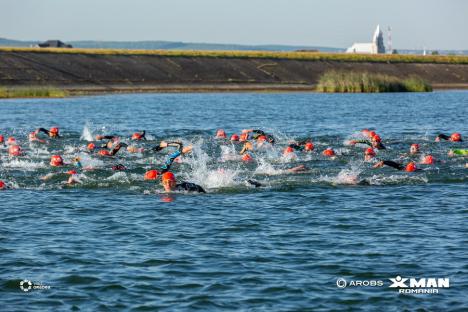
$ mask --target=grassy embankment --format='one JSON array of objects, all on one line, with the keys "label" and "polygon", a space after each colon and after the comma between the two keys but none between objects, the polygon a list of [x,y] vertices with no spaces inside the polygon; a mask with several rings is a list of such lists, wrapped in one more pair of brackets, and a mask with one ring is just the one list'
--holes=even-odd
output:
[{"label": "grassy embankment", "polygon": [[0,98],[38,98],[42,97],[45,98],[62,98],[68,96],[68,92],[60,89],[49,87],[27,88],[28,87],[14,88],[6,88],[0,87]]},{"label": "grassy embankment", "polygon": [[403,80],[393,76],[363,72],[329,71],[322,75],[317,86],[317,92],[334,93],[368,93],[391,92],[428,92],[432,91],[432,86],[419,77],[415,76],[404,79]]},{"label": "grassy embankment", "polygon": [[80,49],[74,48],[70,49],[54,48],[28,48],[0,47],[0,52],[21,52],[44,53],[81,54],[108,55],[151,55],[167,57],[201,57],[224,58],[254,58],[277,59],[310,60],[308,61],[332,61],[355,62],[395,63],[425,63],[448,64],[468,64],[468,56],[429,55],[425,56],[419,55],[408,55],[398,54],[394,55],[386,54],[357,54],[335,53],[309,52],[285,52],[263,51],[218,51],[196,50],[139,50],[117,49]]}]

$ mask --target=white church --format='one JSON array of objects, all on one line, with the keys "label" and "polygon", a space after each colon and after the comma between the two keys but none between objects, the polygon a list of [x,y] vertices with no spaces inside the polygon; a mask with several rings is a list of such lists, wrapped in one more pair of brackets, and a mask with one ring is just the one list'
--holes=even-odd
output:
[{"label": "white church", "polygon": [[374,54],[384,54],[385,52],[384,40],[382,31],[380,29],[380,25],[377,25],[373,38],[371,43],[354,43],[351,47],[346,50],[346,53],[353,53]]}]

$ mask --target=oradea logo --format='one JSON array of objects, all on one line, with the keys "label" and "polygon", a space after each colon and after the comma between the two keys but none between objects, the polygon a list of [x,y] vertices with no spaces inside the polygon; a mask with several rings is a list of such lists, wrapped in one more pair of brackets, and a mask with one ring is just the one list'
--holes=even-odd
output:
[{"label": "oradea logo", "polygon": [[392,288],[399,288],[399,293],[408,294],[418,293],[425,294],[429,294],[438,293],[440,288],[450,288],[450,283],[449,278],[422,278],[418,279],[414,278],[402,278],[400,275],[395,278],[389,278],[392,283],[389,287]]}]

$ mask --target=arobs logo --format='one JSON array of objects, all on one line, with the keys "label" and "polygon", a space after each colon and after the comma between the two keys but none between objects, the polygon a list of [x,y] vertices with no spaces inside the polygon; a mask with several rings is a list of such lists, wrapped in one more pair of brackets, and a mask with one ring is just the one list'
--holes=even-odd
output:
[{"label": "arobs logo", "polygon": [[392,283],[389,287],[392,288],[399,288],[399,293],[406,294],[435,294],[439,293],[439,288],[450,288],[450,283],[449,278],[418,278],[420,279],[412,278],[402,278],[400,275],[395,278],[389,278]]}]

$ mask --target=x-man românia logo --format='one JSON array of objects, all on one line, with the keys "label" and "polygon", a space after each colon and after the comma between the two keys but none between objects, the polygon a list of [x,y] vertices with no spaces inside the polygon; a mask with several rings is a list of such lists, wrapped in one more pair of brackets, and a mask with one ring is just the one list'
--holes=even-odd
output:
[{"label": "x-man rom\u00e2nia logo", "polygon": [[440,288],[450,288],[450,282],[449,278],[404,278],[400,276],[395,277],[397,278],[390,278],[392,285],[388,286],[391,288],[399,288],[399,293],[409,294],[416,293],[427,294],[438,293]]}]

